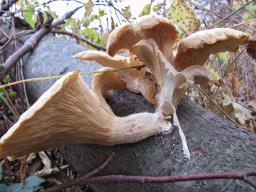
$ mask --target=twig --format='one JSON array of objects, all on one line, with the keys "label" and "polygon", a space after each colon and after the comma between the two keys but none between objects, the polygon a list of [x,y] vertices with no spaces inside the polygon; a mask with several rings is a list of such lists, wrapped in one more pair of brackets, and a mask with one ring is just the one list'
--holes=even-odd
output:
[{"label": "twig", "polygon": [[11,0],[6,2],[9,2],[1,8],[3,9],[0,11],[0,16],[1,16],[7,11],[8,11],[11,6],[15,4],[18,0]]},{"label": "twig", "polygon": [[191,1],[190,3],[196,7],[197,8],[203,10],[201,11],[205,11],[211,13],[216,16],[222,18],[223,18],[225,17],[220,14],[216,12],[206,8],[202,7],[202,6],[195,3]]},{"label": "twig", "polygon": [[[250,180],[250,182],[247,182],[249,176],[256,176],[256,171],[242,171],[238,172],[234,172],[214,173],[203,173],[185,174],[169,176],[136,176],[116,175],[98,176],[94,177],[86,178],[81,177],[74,180],[73,182],[74,182],[78,180],[80,182],[75,184],[78,185],[81,183],[142,183],[140,184],[149,183],[169,183],[185,181],[207,180],[226,179],[235,179],[242,180],[246,182],[255,188],[255,183]],[[51,190],[54,188],[49,188],[51,189],[46,189],[45,192],[53,192],[58,190]],[[72,186],[67,186],[70,187],[75,185],[70,185]]]},{"label": "twig", "polygon": [[90,177],[96,174],[106,167],[110,162],[112,159],[114,155],[114,151],[101,165],[89,173],[84,176],[78,178],[73,180],[74,181],[70,181],[70,182],[55,186],[51,188],[45,190],[44,192],[51,192],[60,191],[62,189],[78,185],[78,186],[83,185],[86,183],[83,181]]},{"label": "twig", "polygon": [[36,32],[33,30],[29,30],[27,31],[23,32],[25,31],[23,31],[19,33],[17,33],[15,37],[13,37],[9,38],[9,37],[4,39],[2,43],[4,44],[0,47],[0,50],[4,48],[10,43],[15,40],[19,38],[30,34]]},{"label": "twig", "polygon": [[237,24],[229,26],[226,28],[231,28],[240,26],[246,24],[256,21],[256,18],[252,19],[251,19]]},{"label": "twig", "polygon": [[[8,95],[8,94],[5,89],[2,89],[4,94],[5,94],[5,98],[4,95],[0,95],[0,98],[6,105],[13,114],[16,120],[18,120],[20,115],[19,114],[13,104]],[[0,86],[2,85],[0,82]]]},{"label": "twig", "polygon": [[[26,103],[26,108],[29,108],[30,104],[29,103],[28,97],[26,89],[26,87],[25,83],[22,83],[22,87],[24,95],[25,105]],[[22,80],[26,79],[24,78],[23,65],[23,60],[21,59],[19,60],[20,74],[21,80]]]},{"label": "twig", "polygon": [[108,4],[98,3],[93,4],[96,6],[109,6],[113,8],[115,10],[127,20],[127,22],[131,23],[131,21],[119,10],[110,2]]},{"label": "twig", "polygon": [[[33,50],[41,38],[49,32],[49,27],[47,27],[45,26],[40,29],[29,38],[22,47],[12,54],[6,61],[3,67],[3,69],[2,73],[5,74],[9,71],[14,64],[23,56],[30,51]],[[51,24],[50,28],[53,28],[59,25],[64,23],[64,21],[72,16],[77,10],[81,8],[81,6],[80,6],[68,12],[61,17],[57,20],[56,20]],[[0,80],[2,78],[1,76]]]},{"label": "twig", "polygon": [[256,0],[253,0],[249,1],[236,10],[231,13],[225,17],[215,23],[209,27],[208,28],[208,29],[212,28],[217,25],[226,20],[230,17],[232,16],[242,9],[249,4],[255,1]]},{"label": "twig", "polygon": [[57,30],[53,30],[49,31],[52,33],[56,33],[70,36],[84,42],[89,45],[97,49],[97,50],[101,50],[106,51],[106,49],[105,48],[95,44],[82,36],[80,36],[76,34],[70,32]]},{"label": "twig", "polygon": [[230,68],[237,60],[244,52],[246,49],[247,48],[243,48],[242,52],[241,50],[239,54],[237,54],[237,56],[231,61],[233,62],[230,62],[226,68],[225,72],[224,72],[223,76],[224,78]]},{"label": "twig", "polygon": [[[48,80],[53,79],[57,79],[62,77],[65,75],[58,75],[54,76],[51,76],[41,77],[26,79],[9,83],[2,85],[0,85],[0,89],[1,89],[12,86],[23,83],[26,83],[36,81]],[[98,71],[86,72],[82,72],[79,74],[83,75],[94,74],[101,73],[105,73],[111,71],[115,72],[123,70],[135,69],[139,69],[138,70],[146,66],[144,65],[137,65],[139,66],[134,66],[124,67],[116,68],[103,71]]]}]

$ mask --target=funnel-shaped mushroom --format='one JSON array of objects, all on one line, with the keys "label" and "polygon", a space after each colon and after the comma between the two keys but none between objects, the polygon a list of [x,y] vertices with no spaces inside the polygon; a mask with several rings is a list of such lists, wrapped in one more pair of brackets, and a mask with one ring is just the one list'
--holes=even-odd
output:
[{"label": "funnel-shaped mushroom", "polygon": [[177,53],[174,60],[174,65],[177,70],[182,70],[188,67],[195,65],[202,65],[206,62],[210,55],[216,53],[226,51],[236,51],[240,45],[247,43],[249,39],[249,37],[246,33],[232,29],[228,28],[216,28],[214,29],[205,30],[197,32],[181,40],[178,47]]},{"label": "funnel-shaped mushroom", "polygon": [[104,145],[109,146],[117,144],[138,142],[150,136],[164,132],[168,132],[171,128],[171,124],[163,119],[156,113],[141,113],[135,114],[125,117],[117,117],[111,112],[106,104],[101,102],[97,97],[87,86],[83,79],[80,77],[79,72],[71,72],[60,79],[48,90],[40,97],[36,103],[32,105],[8,131],[0,140],[0,158],[8,156],[18,157],[30,153],[57,147],[66,144],[83,143]]},{"label": "funnel-shaped mushroom", "polygon": [[173,61],[172,49],[172,45],[178,41],[179,35],[178,28],[177,30],[176,26],[167,19],[159,16],[147,15],[140,18],[136,20],[131,24],[126,24],[119,27],[112,31],[107,42],[107,53],[113,57],[118,51],[122,49],[126,49],[131,50],[132,46],[138,42],[143,39],[148,39],[150,38],[155,40],[159,48],[170,62]]},{"label": "funnel-shaped mushroom", "polygon": [[[118,83],[121,79],[125,84],[127,89],[131,91],[136,93],[140,93],[144,96],[146,100],[153,104],[156,104],[155,97],[155,96],[157,92],[157,87],[155,82],[154,77],[146,75],[147,74],[145,70],[143,68],[139,69],[134,68],[130,68],[130,69],[119,70],[111,74],[116,74],[115,76],[111,75],[108,76],[108,80],[109,82]],[[143,63],[134,55],[130,57],[126,57],[118,56],[112,57],[107,54],[103,52],[97,51],[83,51],[73,56],[77,59],[95,61],[102,65],[106,67],[111,67],[117,69],[123,67],[129,67],[142,65]],[[102,87],[102,85],[100,85],[96,87]],[[106,87],[106,92],[109,87]]]}]

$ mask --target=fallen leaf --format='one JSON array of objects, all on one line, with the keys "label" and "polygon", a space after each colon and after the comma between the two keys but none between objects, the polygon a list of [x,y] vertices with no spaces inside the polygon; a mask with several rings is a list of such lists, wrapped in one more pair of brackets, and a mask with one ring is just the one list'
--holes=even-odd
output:
[{"label": "fallen leaf", "polygon": [[256,40],[250,40],[247,45],[247,49],[246,50],[248,54],[248,55],[254,59],[256,59]]},{"label": "fallen leaf", "polygon": [[89,16],[91,13],[93,9],[93,4],[92,0],[88,0],[86,4],[85,2],[85,7],[86,13],[85,11],[86,16]]}]

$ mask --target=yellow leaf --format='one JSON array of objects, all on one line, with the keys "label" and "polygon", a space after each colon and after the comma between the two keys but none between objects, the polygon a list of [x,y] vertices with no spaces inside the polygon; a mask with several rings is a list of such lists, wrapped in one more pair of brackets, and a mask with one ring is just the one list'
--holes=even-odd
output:
[{"label": "yellow leaf", "polygon": [[179,28],[184,35],[187,36],[187,35],[192,33],[198,31],[200,27],[200,22],[193,10],[190,6],[189,3],[189,1],[183,0],[173,0],[171,5],[168,9],[168,18],[176,23]]}]

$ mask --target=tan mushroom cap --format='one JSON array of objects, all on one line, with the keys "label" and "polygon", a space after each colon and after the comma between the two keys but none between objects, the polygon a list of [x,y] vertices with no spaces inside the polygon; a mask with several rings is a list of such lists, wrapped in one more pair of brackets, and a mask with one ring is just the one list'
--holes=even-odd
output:
[{"label": "tan mushroom cap", "polygon": [[177,53],[174,59],[174,65],[177,70],[180,71],[190,66],[197,65],[202,65],[206,62],[210,55],[215,53],[227,51],[236,51],[239,46],[248,42],[249,37],[246,33],[232,29],[228,28],[217,28],[213,29],[205,30],[197,32],[181,40],[179,44]]},{"label": "tan mushroom cap", "polygon": [[128,67],[128,63],[127,59],[129,58],[121,56],[116,56],[114,57],[110,56],[104,52],[98,51],[88,50],[90,51],[86,51],[80,52],[78,53],[73,56],[74,58],[82,60],[95,61],[102,65],[106,67],[118,68],[123,67]]},{"label": "tan mushroom cap", "polygon": [[178,30],[175,25],[165,18],[158,16],[148,15],[138,18],[134,23],[130,24],[126,24],[116,28],[114,31],[112,31],[107,42],[107,53],[112,56],[116,54],[119,50],[124,49],[131,50],[131,46],[132,46],[141,40],[151,38],[155,40],[158,45],[160,50],[166,55],[167,59],[171,61],[173,59],[172,50],[172,45],[179,39],[179,34]]},{"label": "tan mushroom cap", "polygon": [[162,132],[169,131],[172,127],[170,123],[160,118],[154,113],[140,113],[124,117],[117,117],[111,112],[106,104],[101,102],[98,98],[88,87],[78,72],[71,72],[60,79],[48,90],[41,96],[35,104],[31,106],[7,132],[0,140],[0,158],[10,155],[12,159],[31,153],[58,147],[65,144],[85,143],[92,144],[106,145],[108,146],[117,144],[138,142],[150,136],[156,135]]}]

